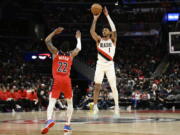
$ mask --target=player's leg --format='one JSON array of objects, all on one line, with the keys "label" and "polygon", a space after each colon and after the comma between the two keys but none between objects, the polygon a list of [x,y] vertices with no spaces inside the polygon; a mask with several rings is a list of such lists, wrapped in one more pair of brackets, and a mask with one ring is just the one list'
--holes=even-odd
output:
[{"label": "player's leg", "polygon": [[52,120],[53,112],[56,102],[56,98],[52,98],[50,93],[49,98],[49,102],[47,110],[47,120]]},{"label": "player's leg", "polygon": [[104,77],[104,72],[103,68],[104,70],[103,66],[102,66],[98,64],[96,66],[95,77],[94,78],[95,86],[93,98],[94,104],[93,110],[96,112],[98,111],[98,105],[97,107],[98,102],[99,94],[101,87],[102,82]]},{"label": "player's leg", "polygon": [[54,126],[55,124],[55,122],[52,117],[53,117],[53,113],[57,97],[58,98],[60,94],[60,82],[59,84],[58,79],[54,79],[52,86],[52,90],[50,95],[49,96],[49,102],[47,110],[47,119],[45,127],[42,129],[41,133],[44,134],[48,133],[49,129],[50,128]]},{"label": "player's leg", "polygon": [[48,133],[49,129],[50,128],[54,126],[55,124],[55,122],[52,118],[54,108],[56,101],[56,99],[55,98],[51,98],[51,96],[49,96],[49,102],[47,110],[47,120],[45,124],[46,124],[44,128],[42,129],[41,133],[44,134]]},{"label": "player's leg", "polygon": [[107,67],[106,75],[108,79],[110,86],[111,87],[114,100],[115,104],[115,111],[118,112],[119,112],[119,99],[118,92],[116,84],[116,77],[115,73],[114,64],[110,65]]},{"label": "player's leg", "polygon": [[66,119],[66,123],[64,127],[64,132],[71,132],[72,130],[71,125],[70,127],[71,121],[71,120],[74,108],[73,110],[73,102],[72,98],[73,96],[72,92],[71,79],[69,78],[67,78],[63,85],[63,92],[67,102],[67,106],[66,117],[67,117]]},{"label": "player's leg", "polygon": [[94,95],[93,96],[94,106],[94,110],[98,110],[98,105],[97,107],[99,95],[101,87],[101,84],[99,83],[95,83]]},{"label": "player's leg", "polygon": [[67,117],[67,121],[64,127],[64,132],[68,132],[73,130],[72,129],[70,125],[71,124],[71,120],[74,108],[73,110],[73,103],[72,98],[69,99],[67,99],[67,114],[66,112]]}]

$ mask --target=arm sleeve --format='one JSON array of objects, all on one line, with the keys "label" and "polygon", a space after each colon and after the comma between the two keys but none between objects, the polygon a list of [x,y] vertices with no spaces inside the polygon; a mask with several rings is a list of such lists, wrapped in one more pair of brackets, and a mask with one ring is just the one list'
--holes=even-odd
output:
[{"label": "arm sleeve", "polygon": [[110,25],[112,31],[115,32],[116,30],[116,28],[110,16],[108,14],[107,18]]},{"label": "arm sleeve", "polygon": [[77,44],[76,49],[77,47],[80,51],[81,49],[81,39],[79,38],[77,38]]}]

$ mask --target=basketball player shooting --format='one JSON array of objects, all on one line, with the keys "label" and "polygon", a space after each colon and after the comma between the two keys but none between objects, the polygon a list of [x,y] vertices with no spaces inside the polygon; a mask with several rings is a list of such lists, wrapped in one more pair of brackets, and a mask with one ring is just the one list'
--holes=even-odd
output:
[{"label": "basketball player shooting", "polygon": [[53,111],[56,101],[59,97],[61,92],[64,93],[65,99],[66,97],[68,107],[67,108],[67,122],[64,127],[64,131],[67,132],[71,131],[70,123],[73,111],[72,93],[71,80],[69,76],[73,59],[78,54],[81,49],[81,33],[80,31],[76,31],[77,46],[76,47],[73,51],[69,51],[69,49],[67,45],[65,47],[65,44],[60,47],[62,49],[58,50],[52,43],[52,38],[56,35],[60,34],[64,29],[65,28],[60,27],[58,28],[57,28],[50,34],[49,34],[45,40],[46,45],[49,51],[52,53],[53,57],[52,73],[53,75],[53,83],[50,96],[49,97],[49,104],[47,110],[47,119],[45,127],[42,129],[41,133],[44,134],[48,133],[49,128],[53,127],[55,125],[55,121],[52,119]]},{"label": "basketball player shooting", "polygon": [[103,28],[102,33],[102,37],[97,34],[95,30],[97,21],[100,15],[93,15],[94,17],[90,31],[92,37],[96,42],[97,49],[98,53],[98,58],[96,66],[95,76],[94,79],[95,83],[94,98],[93,96],[94,104],[94,108],[93,106],[94,113],[97,113],[99,111],[97,106],[98,102],[99,93],[101,88],[101,86],[104,76],[105,73],[106,75],[108,80],[112,91],[115,104],[115,109],[114,107],[115,114],[119,114],[119,104],[118,93],[116,85],[116,77],[115,72],[113,59],[115,52],[117,37],[116,27],[115,26],[111,18],[108,13],[108,11],[106,7],[105,6],[103,11],[108,21],[112,31],[108,28],[107,27]]}]

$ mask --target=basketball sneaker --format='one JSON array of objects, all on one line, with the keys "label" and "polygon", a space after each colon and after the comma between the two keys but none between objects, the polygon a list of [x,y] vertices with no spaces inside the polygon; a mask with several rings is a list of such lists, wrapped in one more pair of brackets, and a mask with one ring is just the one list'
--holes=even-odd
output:
[{"label": "basketball sneaker", "polygon": [[71,125],[65,125],[64,128],[64,132],[71,132],[72,130],[73,129],[69,126]]},{"label": "basketball sneaker", "polygon": [[47,122],[46,120],[46,124],[45,129],[44,127],[41,131],[41,134],[45,134],[48,133],[48,130],[55,125],[55,121],[53,120],[48,120]]}]

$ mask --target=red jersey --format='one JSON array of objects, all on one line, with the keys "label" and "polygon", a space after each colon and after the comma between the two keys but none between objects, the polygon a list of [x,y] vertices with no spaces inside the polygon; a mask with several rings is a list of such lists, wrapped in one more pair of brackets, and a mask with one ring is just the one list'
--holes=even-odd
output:
[{"label": "red jersey", "polygon": [[0,100],[6,101],[7,100],[7,96],[5,95],[5,91],[4,93],[1,89],[0,92]]},{"label": "red jersey", "polygon": [[37,97],[37,93],[35,92],[31,92],[27,95],[27,99],[31,100],[32,101],[38,99]]},{"label": "red jersey", "polygon": [[6,94],[8,98],[13,98],[13,93],[12,93],[8,90],[7,89]]},{"label": "red jersey", "polygon": [[71,58],[70,53],[62,53],[60,50],[59,52],[55,57],[53,60],[52,70],[53,78],[61,76],[69,76],[70,74],[71,67],[72,63],[72,56]]},{"label": "red jersey", "polygon": [[18,100],[21,99],[21,96],[18,91],[15,91],[13,94],[13,96],[14,100]]}]

